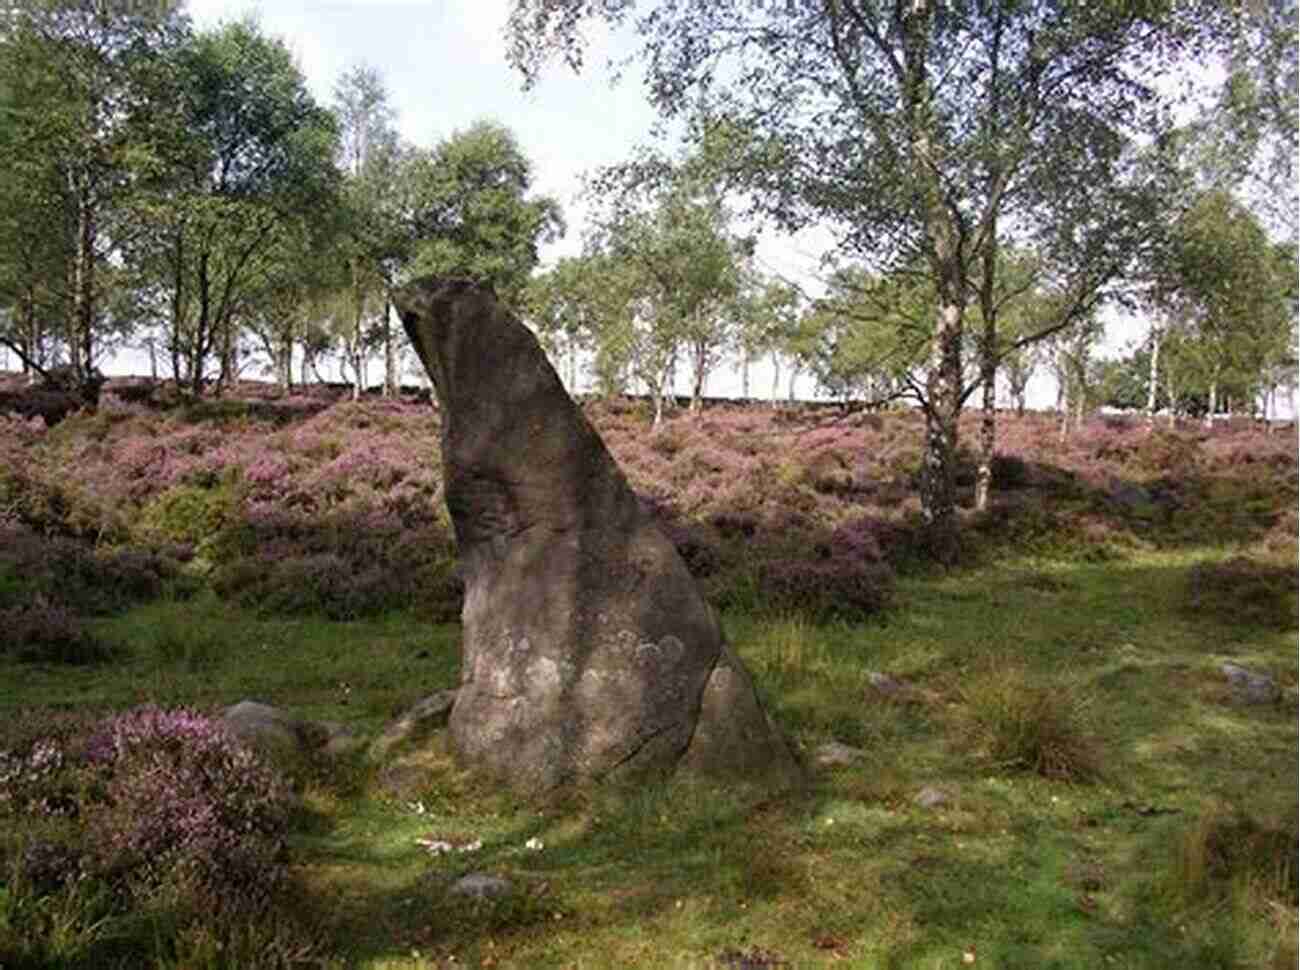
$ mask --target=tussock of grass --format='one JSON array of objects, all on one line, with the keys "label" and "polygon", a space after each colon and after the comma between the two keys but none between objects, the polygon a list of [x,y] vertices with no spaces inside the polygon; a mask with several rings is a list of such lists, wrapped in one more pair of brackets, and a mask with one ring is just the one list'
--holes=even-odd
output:
[{"label": "tussock of grass", "polygon": [[1023,668],[1009,662],[976,676],[963,690],[963,709],[959,717],[968,727],[970,741],[995,769],[1011,771],[1030,771],[1049,779],[1074,782],[1096,781],[1102,774],[1101,747],[1089,724],[1094,699],[1089,693],[1076,687],[1065,686],[1059,678],[1052,687],[1034,681]]},{"label": "tussock of grass", "polygon": [[1288,970],[1296,966],[1300,936],[1297,917],[1297,849],[1299,834],[1293,804],[1289,816],[1267,818],[1257,811],[1212,801],[1190,819],[1167,828],[1162,859],[1157,854],[1154,880],[1156,912],[1180,927],[1189,947],[1225,966],[1257,966]]},{"label": "tussock of grass", "polygon": [[1300,901],[1297,890],[1297,849],[1299,836],[1296,819],[1264,821],[1240,809],[1216,805],[1205,810],[1182,831],[1177,842],[1170,889],[1181,901],[1198,902],[1230,892],[1234,887],[1259,896],[1263,900],[1295,908]]}]

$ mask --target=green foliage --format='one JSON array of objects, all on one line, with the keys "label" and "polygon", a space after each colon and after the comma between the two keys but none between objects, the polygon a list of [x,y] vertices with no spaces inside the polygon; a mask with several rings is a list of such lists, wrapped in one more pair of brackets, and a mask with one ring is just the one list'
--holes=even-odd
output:
[{"label": "green foliage", "polygon": [[167,2],[143,6],[120,2],[96,5],[62,0],[10,4],[0,21],[0,98],[5,108],[5,124],[0,127],[0,168],[5,174],[0,192],[0,306],[16,306],[14,330],[0,335],[31,364],[49,367],[59,342],[72,371],[74,385],[93,405],[96,394],[95,373],[103,344],[133,324],[132,302],[117,290],[123,281],[119,258],[139,225],[130,212],[145,185],[166,165],[167,143],[178,104],[170,66],[187,28],[178,4]]},{"label": "green foliage", "polygon": [[508,300],[515,301],[539,259],[538,246],[561,235],[564,227],[559,203],[549,197],[532,196],[532,163],[524,156],[513,133],[502,124],[484,119],[444,140],[429,153],[418,153],[410,162],[410,226],[415,243],[408,271],[412,276],[430,273],[465,275],[488,281]]},{"label": "green foliage", "polygon": [[218,357],[222,382],[233,381],[238,325],[235,314],[248,312],[250,297],[262,294],[270,265],[290,239],[333,208],[336,174],[333,165],[335,129],[332,117],[314,101],[285,44],[264,35],[253,20],[230,22],[190,37],[175,60],[176,84],[186,93],[173,135],[169,168],[160,173],[137,209],[147,231],[135,245],[133,264],[141,287],[157,288],[166,307],[165,338],[193,392],[199,392],[212,356]]},{"label": "green foliage", "polygon": [[1296,318],[1296,258],[1293,246],[1273,244],[1256,217],[1226,190],[1202,192],[1174,224],[1168,244],[1157,257],[1154,301],[1167,320],[1161,339],[1161,365],[1167,389],[1175,388],[1173,404],[1177,407],[1186,396],[1213,408],[1226,397],[1251,400],[1271,388],[1280,371],[1293,369]]},{"label": "green foliage", "polygon": [[233,536],[228,530],[237,525],[241,498],[236,484],[229,481],[215,487],[191,484],[179,484],[161,493],[141,510],[137,530],[141,536],[153,540],[185,544],[207,557],[221,558]]}]

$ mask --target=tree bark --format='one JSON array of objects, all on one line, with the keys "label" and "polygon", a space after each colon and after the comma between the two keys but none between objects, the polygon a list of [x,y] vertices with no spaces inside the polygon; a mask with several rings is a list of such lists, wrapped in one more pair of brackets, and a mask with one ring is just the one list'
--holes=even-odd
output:
[{"label": "tree bark", "polygon": [[976,478],[975,495],[975,509],[980,512],[987,510],[991,491],[992,475],[992,463],[995,455],[996,433],[996,402],[995,393],[996,361],[986,356],[981,368],[984,384],[982,390],[982,409],[980,436],[980,455]]},{"label": "tree bark", "polygon": [[396,357],[391,320],[392,314],[392,307],[391,298],[386,295],[385,302],[383,335],[385,371],[384,392],[384,397],[393,397],[398,394],[399,384],[397,372]]},{"label": "tree bark", "polygon": [[1161,342],[1161,331],[1155,327],[1152,332],[1152,347],[1150,359],[1147,410],[1149,422],[1153,424],[1156,419],[1158,382],[1159,374],[1158,367]]},{"label": "tree bark", "polygon": [[910,168],[918,180],[919,201],[924,211],[929,260],[937,283],[938,306],[927,377],[926,436],[920,488],[923,519],[931,555],[942,564],[954,564],[959,554],[955,474],[959,416],[962,402],[961,348],[966,292],[961,236],[955,223],[956,215],[947,211],[945,197],[936,172],[936,152],[941,150],[934,140],[933,94],[927,63],[934,8],[931,0],[910,0],[902,16],[904,57],[902,70],[909,137]]},{"label": "tree bark", "polygon": [[69,342],[70,363],[78,386],[78,393],[86,405],[92,408],[97,404],[98,389],[93,378],[95,331],[97,312],[97,301],[95,253],[97,242],[97,222],[91,186],[85,184],[77,185],[77,237],[76,242],[73,335],[74,339]]}]

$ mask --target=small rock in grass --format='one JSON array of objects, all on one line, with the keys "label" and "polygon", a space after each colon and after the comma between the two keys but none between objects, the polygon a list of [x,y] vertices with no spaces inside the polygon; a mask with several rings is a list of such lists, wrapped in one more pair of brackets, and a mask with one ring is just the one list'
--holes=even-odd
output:
[{"label": "small rock in grass", "polygon": [[870,684],[878,693],[887,696],[897,695],[908,687],[906,682],[879,671],[869,671],[867,676]]},{"label": "small rock in grass", "polygon": [[820,767],[834,767],[848,765],[864,756],[865,752],[861,749],[835,741],[831,741],[817,747],[813,756],[814,763]]},{"label": "small rock in grass", "polygon": [[452,894],[472,897],[479,899],[504,896],[511,892],[512,886],[508,880],[480,872],[472,872],[458,880],[449,888]]},{"label": "small rock in grass", "polygon": [[1238,692],[1238,696],[1247,703],[1256,704],[1274,703],[1280,696],[1280,689],[1270,677],[1254,673],[1236,664],[1225,662],[1220,667],[1221,672]]},{"label": "small rock in grass", "polygon": [[224,710],[221,719],[228,729],[247,744],[266,749],[271,749],[283,752],[293,752],[301,748],[303,743],[303,729],[301,723],[286,712],[273,706],[250,700],[244,700]]},{"label": "small rock in grass", "polygon": [[327,721],[318,723],[325,735],[325,740],[320,750],[326,755],[332,757],[344,757],[359,749],[364,742],[351,727],[337,722]]},{"label": "small rock in grass", "polygon": [[427,734],[436,729],[445,726],[456,698],[456,690],[439,690],[418,702],[398,717],[386,727],[381,735],[372,742],[368,754],[374,760],[381,759],[402,742]]},{"label": "small rock in grass", "polygon": [[941,789],[931,786],[926,786],[914,797],[914,802],[922,808],[933,808],[946,804],[949,800],[949,794]]}]

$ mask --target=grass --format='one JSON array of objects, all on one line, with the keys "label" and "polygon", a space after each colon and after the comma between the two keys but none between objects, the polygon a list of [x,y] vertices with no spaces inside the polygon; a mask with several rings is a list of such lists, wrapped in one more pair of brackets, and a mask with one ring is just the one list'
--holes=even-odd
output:
[{"label": "grass", "polygon": [[[524,803],[465,774],[436,740],[410,757],[414,785],[386,795],[383,773],[354,778],[355,764],[307,780],[302,823],[293,839],[297,914],[314,926],[326,965],[383,970],[459,967],[956,967],[1043,968],[1273,967],[1295,965],[1296,630],[1277,626],[1274,609],[1236,624],[1206,621],[1207,598],[1188,604],[1225,551],[1201,548],[1085,564],[1023,558],[948,576],[903,578],[893,610],[871,625],[826,624],[732,614],[724,622],[776,717],[805,756],[832,739],[864,749],[851,766],[817,771],[809,791],[756,804],[684,780],[649,789],[568,792],[541,803]],[[401,708],[456,679],[458,631],[399,615],[362,623],[264,619],[203,596],[187,602],[157,602],[96,623],[95,632],[119,651],[112,664],[81,668],[0,664],[0,718],[26,708],[120,709],[143,701],[217,708],[249,696],[373,734]],[[1279,705],[1243,706],[1216,669],[1226,659],[1273,675],[1286,692]],[[515,890],[501,899],[464,899],[446,889],[469,870],[505,875]],[[228,966],[210,939],[155,965]],[[44,914],[72,951],[78,946],[75,899]],[[483,841],[477,852],[430,856],[415,840]],[[887,696],[871,686],[869,671],[884,671],[907,686]],[[942,787],[948,801],[925,809],[914,798],[926,786]],[[13,885],[0,892],[0,953],[13,901]]]}]

